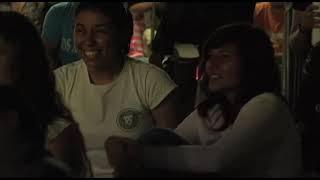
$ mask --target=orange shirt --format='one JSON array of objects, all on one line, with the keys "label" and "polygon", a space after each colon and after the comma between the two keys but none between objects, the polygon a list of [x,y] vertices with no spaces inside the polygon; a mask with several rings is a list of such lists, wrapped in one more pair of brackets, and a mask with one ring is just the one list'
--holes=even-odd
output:
[{"label": "orange shirt", "polygon": [[273,8],[270,2],[262,2],[256,4],[254,18],[254,24],[263,29],[268,33],[273,44],[273,46],[275,50],[275,55],[277,56],[281,56],[283,51],[284,27],[284,15],[285,11],[283,7],[283,9],[279,9]]},{"label": "orange shirt", "polygon": [[274,33],[278,33],[281,31],[283,31],[284,23],[284,9],[278,9],[272,8],[272,7],[270,2],[260,2],[262,3],[257,3],[255,9],[254,22],[257,26],[261,27],[267,31],[270,32]]}]

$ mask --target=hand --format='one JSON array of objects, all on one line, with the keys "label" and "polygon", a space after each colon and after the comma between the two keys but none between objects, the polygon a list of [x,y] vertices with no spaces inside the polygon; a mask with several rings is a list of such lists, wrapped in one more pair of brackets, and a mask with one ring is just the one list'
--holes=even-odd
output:
[{"label": "hand", "polygon": [[301,26],[306,30],[311,30],[313,28],[320,28],[320,13],[319,9],[320,7],[316,5],[312,4],[311,5],[306,8],[306,9],[302,14],[302,21]]},{"label": "hand", "polygon": [[139,168],[139,155],[141,151],[140,147],[136,141],[128,138],[123,137],[111,136],[105,142],[105,148],[108,158],[110,165],[115,168],[116,174],[122,174],[128,175],[134,173],[135,169]]}]

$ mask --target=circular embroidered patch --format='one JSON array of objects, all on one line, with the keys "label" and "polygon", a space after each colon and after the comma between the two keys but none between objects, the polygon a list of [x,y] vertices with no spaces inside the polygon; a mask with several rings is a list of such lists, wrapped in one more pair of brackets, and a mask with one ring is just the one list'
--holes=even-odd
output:
[{"label": "circular embroidered patch", "polygon": [[129,131],[135,129],[137,126],[138,128],[139,123],[141,120],[141,112],[138,111],[134,109],[125,109],[121,111],[120,112],[117,117],[117,123],[118,127],[122,129],[122,130]]}]

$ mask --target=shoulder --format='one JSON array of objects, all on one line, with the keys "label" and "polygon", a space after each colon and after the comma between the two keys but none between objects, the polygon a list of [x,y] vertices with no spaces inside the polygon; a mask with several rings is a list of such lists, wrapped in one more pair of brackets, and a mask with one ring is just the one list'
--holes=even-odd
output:
[{"label": "shoulder", "polygon": [[253,98],[247,103],[243,106],[238,115],[232,126],[232,132],[239,132],[245,136],[251,136],[256,138],[263,142],[272,142],[280,140],[290,131],[293,130],[297,132],[295,123],[292,115],[286,103],[279,97],[273,94],[269,93],[263,93]]},{"label": "shoulder", "polygon": [[55,13],[53,14],[63,15],[67,10],[71,10],[74,6],[72,2],[59,2],[61,3],[57,3],[53,5],[52,5],[48,11],[48,14]]},{"label": "shoulder", "polygon": [[81,60],[75,62],[68,64],[67,64],[59,68],[54,71],[55,78],[57,89],[61,94],[62,92],[62,96],[64,96],[64,94],[69,92],[70,89],[74,84],[77,80],[77,78],[84,70],[86,68],[84,62]]},{"label": "shoulder", "polygon": [[54,70],[54,75],[55,73],[56,78],[69,78],[76,75],[83,67],[83,63],[85,63],[81,60],[68,64],[64,65],[63,66],[58,68],[59,69]]},{"label": "shoulder", "polygon": [[134,59],[130,57],[126,57],[127,59],[127,61],[126,61],[128,65],[134,68],[149,68],[153,66],[154,65],[145,62]]},{"label": "shoulder", "polygon": [[162,69],[152,64],[146,63],[140,61],[134,60],[129,60],[128,63],[131,69],[131,74],[136,82],[146,85],[149,87],[160,86],[165,89],[169,87],[171,88],[176,86],[174,82],[166,72]]},{"label": "shoulder", "polygon": [[285,102],[278,96],[272,93],[265,93],[258,95],[254,97],[246,103],[242,109],[255,108],[265,107],[269,107],[270,109],[287,108],[287,106]]},{"label": "shoulder", "polygon": [[64,9],[69,6],[70,6],[71,3],[67,2],[58,2],[60,3],[53,4],[51,7],[51,9]]},{"label": "shoulder", "polygon": [[127,62],[129,67],[135,72],[133,73],[138,73],[140,74],[147,75],[151,73],[155,73],[162,74],[166,75],[167,73],[163,70],[156,66],[152,64],[143,62],[141,61],[135,60],[131,58],[128,58]]},{"label": "shoulder", "polygon": [[274,122],[279,120],[279,118],[284,119],[291,119],[291,113],[289,109],[287,104],[278,96],[274,94],[270,93],[264,93],[254,97],[245,104],[241,109],[239,113],[238,117],[244,117],[250,119],[250,118],[255,119],[261,119],[261,121],[268,119]]},{"label": "shoulder", "polygon": [[136,88],[140,98],[142,99],[145,106],[153,109],[159,105],[169,94],[173,90],[177,87],[176,85],[165,71],[153,65],[142,62],[134,61],[136,60],[130,61],[130,59],[127,63],[126,72],[130,72],[125,76],[131,78],[135,87]]},{"label": "shoulder", "polygon": [[55,4],[51,6],[49,11],[59,11],[65,9],[68,3],[66,2],[62,2]]},{"label": "shoulder", "polygon": [[272,93],[264,93],[260,94],[254,97],[250,100],[249,100],[247,104],[249,105],[250,104],[254,104],[258,103],[261,104],[265,104],[265,103],[277,105],[285,105],[285,102],[278,96]]}]

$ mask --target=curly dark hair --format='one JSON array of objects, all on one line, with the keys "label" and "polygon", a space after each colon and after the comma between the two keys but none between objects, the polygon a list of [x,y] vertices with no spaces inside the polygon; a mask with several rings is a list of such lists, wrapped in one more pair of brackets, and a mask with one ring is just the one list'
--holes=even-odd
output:
[{"label": "curly dark hair", "polygon": [[228,112],[228,102],[222,93],[213,93],[208,90],[208,78],[205,73],[205,67],[208,57],[208,50],[218,48],[228,43],[236,45],[239,53],[241,64],[240,71],[241,75],[240,80],[240,92],[236,99],[236,103],[240,107],[250,100],[252,98],[262,93],[269,92],[281,96],[281,86],[279,69],[275,61],[274,52],[269,36],[261,29],[253,26],[253,25],[245,23],[236,23],[223,26],[213,32],[205,43],[202,49],[201,54],[200,72],[204,75],[202,80],[200,82],[200,88],[208,95],[208,100],[198,106],[198,111],[200,116],[205,117],[209,108],[218,103],[223,105],[225,118],[228,121],[222,129],[233,123],[236,117],[230,117],[231,112]]}]

